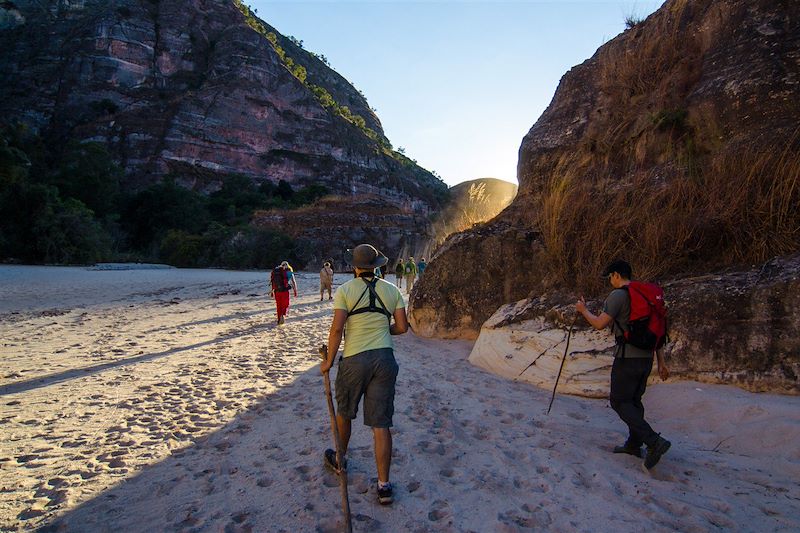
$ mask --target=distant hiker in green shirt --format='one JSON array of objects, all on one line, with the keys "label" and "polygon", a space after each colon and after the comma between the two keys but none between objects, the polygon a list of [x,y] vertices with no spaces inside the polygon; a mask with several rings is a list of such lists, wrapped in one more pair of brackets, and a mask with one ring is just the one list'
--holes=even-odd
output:
[{"label": "distant hiker in green shirt", "polygon": [[[340,360],[335,381],[335,394],[338,406],[336,421],[343,449],[342,456],[346,453],[351,433],[351,420],[356,418],[359,402],[364,395],[364,424],[372,428],[378,477],[377,492],[379,504],[392,504],[393,489],[389,479],[392,450],[392,438],[390,430],[394,408],[395,385],[398,369],[393,350],[392,335],[400,335],[408,330],[405,303],[399,289],[393,284],[375,276],[374,269],[386,263],[388,259],[370,244],[361,244],[354,249],[348,262],[354,266],[357,277],[343,284],[334,293],[334,315],[329,335],[327,356],[320,367],[323,374],[329,371],[333,364],[346,327],[343,356]],[[339,471],[335,450],[327,449],[324,454],[325,463]]]},{"label": "distant hiker in green shirt", "polygon": [[402,281],[404,273],[404,265],[402,257],[398,262],[395,268],[396,285],[398,288],[402,288]]},{"label": "distant hiker in green shirt", "polygon": [[406,292],[408,295],[413,287],[417,273],[417,267],[413,256],[411,256],[404,266],[404,272],[406,284]]}]

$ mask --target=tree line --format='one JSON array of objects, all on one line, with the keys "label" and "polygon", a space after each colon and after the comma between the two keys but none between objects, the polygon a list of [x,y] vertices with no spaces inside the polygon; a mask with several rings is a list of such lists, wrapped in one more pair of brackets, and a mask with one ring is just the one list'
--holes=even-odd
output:
[{"label": "tree line", "polygon": [[139,191],[130,191],[123,187],[123,172],[102,143],[70,141],[57,149],[50,148],[41,137],[20,124],[0,128],[0,260],[27,263],[66,264],[87,264],[103,261],[135,261],[160,262],[185,267],[270,268],[284,259],[300,264],[295,244],[288,235],[272,229],[255,227],[249,224],[254,211],[273,208],[293,209],[308,204],[329,193],[324,186],[311,185],[296,190],[286,181],[256,183],[243,175],[230,175],[224,178],[220,189],[207,195],[180,186],[172,175]]}]

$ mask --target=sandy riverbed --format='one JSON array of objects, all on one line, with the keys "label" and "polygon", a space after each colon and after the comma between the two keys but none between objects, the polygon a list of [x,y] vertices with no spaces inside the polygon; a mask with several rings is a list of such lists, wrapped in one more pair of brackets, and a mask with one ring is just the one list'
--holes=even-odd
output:
[{"label": "sandy riverbed", "polygon": [[[93,271],[75,268],[0,266],[0,530],[91,531],[335,531],[341,524],[337,479],[321,465],[321,451],[330,445],[328,417],[314,349],[326,339],[332,306],[318,300],[316,275],[300,274],[301,292],[284,327],[274,326],[274,306],[267,298],[266,273],[184,270]],[[650,421],[674,446],[652,473],[645,473],[636,458],[608,453],[624,439],[623,427],[605,401],[558,396],[551,415],[544,415],[550,393],[491,375],[468,364],[469,342],[424,340],[410,334],[397,340],[397,358],[401,366],[396,405],[392,477],[398,489],[394,506],[382,507],[376,503],[370,433],[357,420],[350,452],[350,495],[355,531],[705,531],[719,529],[746,531],[800,531],[800,398],[752,394],[730,387],[685,383],[654,385],[644,399]]]}]

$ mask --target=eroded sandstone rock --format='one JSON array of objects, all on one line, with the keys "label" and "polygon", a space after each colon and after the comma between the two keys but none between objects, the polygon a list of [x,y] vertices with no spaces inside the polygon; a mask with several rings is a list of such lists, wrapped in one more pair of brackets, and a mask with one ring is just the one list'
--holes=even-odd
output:
[{"label": "eroded sandstone rock", "polygon": [[560,325],[552,322],[543,316],[517,321],[517,317],[521,310],[533,302],[529,300],[523,300],[517,303],[502,306],[483,326],[469,358],[470,363],[509,379],[527,382],[544,389],[552,390],[565,352],[567,356],[559,383],[558,392],[589,397],[608,397],[609,374],[614,352],[614,340],[607,334],[582,328],[574,329],[567,347],[569,325]]},{"label": "eroded sandstone rock", "polygon": [[[784,259],[777,259],[747,271],[721,272],[664,283],[670,323],[669,328],[670,343],[665,348],[665,357],[674,379],[689,379],[704,382],[734,384],[748,390],[800,394],[800,306],[797,296],[800,292],[800,254]],[[504,377],[525,381],[546,389],[552,389],[564,351],[567,332],[574,315],[574,306],[564,303],[570,296],[560,293],[502,306],[483,326],[469,359],[474,364]],[[575,325],[559,387],[559,392],[594,397],[607,397],[610,367],[614,352],[614,338],[606,331],[595,331],[579,318]],[[597,314],[602,309],[602,301],[588,303]],[[651,380],[658,379],[654,370]]]}]

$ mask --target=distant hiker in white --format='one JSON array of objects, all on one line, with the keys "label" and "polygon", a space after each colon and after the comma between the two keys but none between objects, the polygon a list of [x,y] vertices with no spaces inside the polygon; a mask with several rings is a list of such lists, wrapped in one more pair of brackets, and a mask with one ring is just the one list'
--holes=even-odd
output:
[{"label": "distant hiker in white", "polygon": [[326,261],[320,271],[320,301],[322,301],[325,290],[327,290],[328,294],[329,300],[332,299],[332,291],[333,279],[334,273],[331,267],[331,262]]},{"label": "distant hiker in white", "polygon": [[[355,418],[362,395],[364,396],[364,424],[372,427],[378,478],[377,491],[379,503],[388,505],[393,499],[393,487],[389,480],[392,450],[392,438],[390,430],[394,408],[395,385],[398,369],[393,350],[392,335],[400,335],[408,330],[405,303],[399,289],[393,284],[375,276],[374,269],[387,263],[388,259],[370,244],[361,244],[354,249],[348,262],[354,266],[356,277],[340,286],[334,295],[334,315],[329,335],[327,356],[320,365],[322,373],[328,372],[333,364],[346,327],[343,356],[340,360],[335,382],[335,394],[338,407],[336,419],[344,455],[347,449],[351,433],[351,420]],[[339,469],[335,450],[327,449],[324,455],[325,462],[335,470]]]}]

